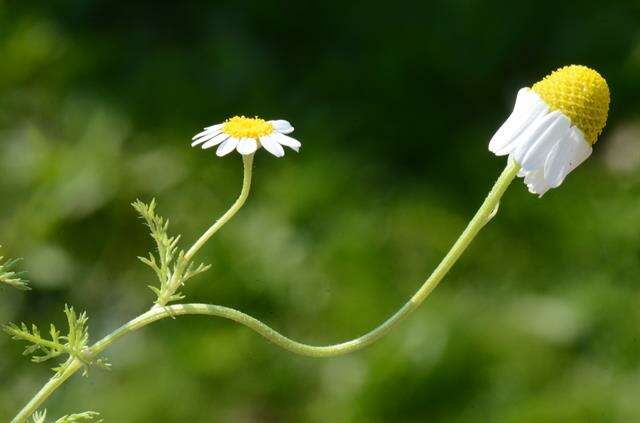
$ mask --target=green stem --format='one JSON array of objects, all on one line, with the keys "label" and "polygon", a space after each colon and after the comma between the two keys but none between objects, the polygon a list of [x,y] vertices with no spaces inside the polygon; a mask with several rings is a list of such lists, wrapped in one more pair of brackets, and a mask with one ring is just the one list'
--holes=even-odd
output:
[{"label": "green stem", "polygon": [[193,257],[210,238],[225,224],[233,217],[244,204],[249,194],[251,185],[253,161],[254,155],[250,154],[251,155],[243,155],[243,160],[244,170],[242,190],[239,196],[232,206],[199,238],[187,252],[184,257],[187,262],[191,260]]},{"label": "green stem", "polygon": [[[254,154],[243,155],[243,182],[241,191],[238,197],[231,207],[217,220],[213,223],[191,247],[185,254],[184,261],[186,263],[190,262],[193,257],[209,239],[237,213],[247,200],[250,191],[252,178],[252,173]],[[166,306],[164,305],[170,301],[171,297],[180,286],[179,272],[175,272],[169,283],[169,289],[158,300],[154,306],[154,308]]]},{"label": "green stem", "polygon": [[[90,358],[95,357],[118,339],[130,332],[134,331],[163,318],[184,315],[206,315],[227,318],[250,328],[273,343],[294,353],[314,357],[328,357],[344,354],[361,349],[381,338],[416,309],[437,286],[479,232],[493,217],[503,194],[517,174],[519,167],[516,163],[509,162],[481,206],[451,249],[429,277],[413,296],[394,314],[379,326],[362,336],[345,342],[326,346],[315,346],[301,343],[284,336],[256,318],[234,309],[222,306],[205,304],[181,304],[162,307],[155,307],[122,326],[93,345],[86,354]],[[53,392],[83,365],[78,359],[70,358],[62,373],[53,377],[14,418],[13,422],[21,422],[30,416]],[[228,212],[205,233],[191,250],[193,255],[219,227],[212,230],[228,214],[227,221],[237,210],[232,213]],[[238,209],[246,198],[241,196],[234,205],[239,204]],[[245,160],[245,176],[247,160]]]},{"label": "green stem", "polygon": [[70,357],[64,365],[64,370],[60,373],[56,373],[23,408],[13,419],[12,423],[24,422],[31,416],[50,395],[79,369],[83,366],[81,361],[73,357]]}]

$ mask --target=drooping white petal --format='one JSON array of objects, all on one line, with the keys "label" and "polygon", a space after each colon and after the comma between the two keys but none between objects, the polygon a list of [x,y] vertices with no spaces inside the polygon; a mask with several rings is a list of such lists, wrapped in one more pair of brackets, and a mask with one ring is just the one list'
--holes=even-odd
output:
[{"label": "drooping white petal", "polygon": [[[534,120],[521,133],[515,140],[513,143],[514,148],[510,155],[515,161],[515,156],[522,157],[533,145],[552,125],[559,117],[560,113],[561,112],[556,111],[546,114],[540,115]],[[520,160],[516,160],[517,163],[520,163]]]},{"label": "drooping white petal", "polygon": [[521,168],[518,173],[518,177],[522,177],[530,192],[535,193],[541,196],[548,190],[559,186],[570,172],[590,156],[593,148],[585,139],[581,130],[571,124],[571,120],[559,110],[551,111],[544,101],[532,90],[525,88],[520,90],[512,113],[490,141],[489,149],[496,155],[509,155],[509,160],[518,164]]},{"label": "drooping white petal", "polygon": [[230,138],[229,138],[221,144],[219,146],[216,152],[216,155],[220,157],[224,156],[228,154],[234,150],[237,146],[239,141],[238,138],[232,137]]},{"label": "drooping white petal", "polygon": [[297,140],[293,138],[283,134],[279,133],[275,133],[271,135],[276,141],[282,145],[287,146],[291,148],[295,151],[298,152],[300,147],[301,147],[301,143]]},{"label": "drooping white petal", "polygon": [[260,143],[266,150],[272,154],[277,157],[283,157],[285,154],[285,152],[281,145],[270,135],[260,137]]},{"label": "drooping white petal", "polygon": [[546,193],[550,188],[550,187],[544,178],[544,173],[542,169],[540,169],[533,171],[529,172],[521,170],[518,176],[524,176],[524,182],[528,189],[530,193],[538,194],[540,197]]},{"label": "drooping white petal", "polygon": [[492,138],[489,144],[489,150],[497,155],[505,155],[511,153],[517,146],[517,139],[526,128],[536,119],[548,111],[548,107],[540,98],[537,94],[527,88],[524,88],[519,91],[513,111],[509,117],[498,130]]},{"label": "drooping white petal", "polygon": [[210,130],[215,130],[222,129],[224,125],[224,123],[220,123],[222,124],[217,124],[207,127],[205,127],[205,129]]},{"label": "drooping white petal", "polygon": [[514,151],[513,157],[518,164],[525,170],[534,170],[542,167],[544,164],[548,155],[555,144],[569,135],[570,127],[571,123],[565,115],[559,112],[553,112],[546,116],[554,115],[555,119],[551,120],[549,124],[544,131],[527,145],[524,143]]},{"label": "drooping white petal", "polygon": [[287,134],[293,132],[294,130],[293,126],[287,121],[285,120],[272,120],[268,122],[270,122],[276,131],[283,134]]},{"label": "drooping white petal", "polygon": [[529,87],[524,87],[519,90],[516,98],[516,102],[514,106],[514,111],[517,113],[522,113],[527,111],[534,107],[539,107],[540,97],[533,91]]},{"label": "drooping white petal", "polygon": [[248,155],[253,153],[257,150],[258,146],[257,141],[253,138],[242,138],[239,142],[237,146],[237,150],[240,154],[244,155]]},{"label": "drooping white petal", "polygon": [[217,145],[221,143],[230,137],[228,134],[224,133],[220,133],[215,136],[203,144],[202,147],[203,149],[207,149]]},{"label": "drooping white petal", "polygon": [[571,132],[571,135],[561,140],[549,156],[544,168],[544,176],[550,186],[554,188],[562,184],[567,175],[588,158],[592,151],[592,147],[583,137],[581,131],[574,127]]},{"label": "drooping white petal", "polygon": [[512,153],[512,157],[518,155],[518,159],[516,160],[521,167],[526,171],[534,171],[543,167],[546,160],[551,150],[559,140],[558,138],[546,137],[537,139],[537,141],[530,144],[528,149],[525,150],[519,149]]},{"label": "drooping white petal", "polygon": [[587,142],[582,133],[577,127],[572,127],[570,135],[570,142],[574,144],[574,148],[570,158],[569,167],[568,173],[569,173],[586,160],[591,154],[593,150],[592,145],[588,142]]},{"label": "drooping white petal", "polygon": [[556,188],[562,183],[568,173],[570,159],[573,148],[573,144],[566,138],[557,143],[550,152],[544,166],[544,178],[551,187]]}]

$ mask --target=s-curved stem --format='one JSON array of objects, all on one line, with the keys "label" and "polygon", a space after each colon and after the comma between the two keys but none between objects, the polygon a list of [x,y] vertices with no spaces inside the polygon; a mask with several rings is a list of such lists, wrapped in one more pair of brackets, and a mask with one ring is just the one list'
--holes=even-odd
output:
[{"label": "s-curved stem", "polygon": [[244,204],[250,192],[251,185],[254,154],[242,155],[244,171],[243,179],[243,183],[240,195],[231,207],[199,238],[185,254],[185,260],[190,261],[193,257],[208,240],[225,224],[233,217]]},{"label": "s-curved stem", "polygon": [[[345,354],[364,348],[384,336],[395,326],[416,310],[435,288],[459,258],[478,233],[494,216],[502,196],[519,171],[519,166],[510,160],[482,204],[463,232],[443,259],[430,276],[410,299],[393,315],[373,330],[357,338],[341,343],[324,346],[309,345],[288,338],[254,317],[237,310],[223,306],[206,304],[180,304],[153,308],[122,326],[93,345],[87,352],[86,358],[94,358],[115,341],[130,332],[137,330],[163,318],[184,315],[208,315],[229,319],[248,327],[276,345],[297,354],[313,357],[327,357]],[[64,371],[51,378],[14,419],[13,422],[23,422],[63,383],[84,365],[77,358],[70,358],[67,362]],[[200,239],[192,248],[194,254],[219,227],[215,229],[217,222]],[[245,201],[239,199],[234,206]]]}]

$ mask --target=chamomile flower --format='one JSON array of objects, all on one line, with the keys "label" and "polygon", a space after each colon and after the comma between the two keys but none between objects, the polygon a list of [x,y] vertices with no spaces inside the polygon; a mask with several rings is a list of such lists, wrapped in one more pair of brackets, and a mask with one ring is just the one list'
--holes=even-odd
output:
[{"label": "chamomile flower", "polygon": [[204,150],[218,145],[216,152],[219,157],[227,155],[236,149],[241,155],[249,155],[254,153],[258,148],[263,147],[270,153],[277,157],[281,157],[285,154],[283,146],[287,146],[297,152],[302,145],[299,141],[287,135],[295,130],[287,120],[276,120],[266,121],[257,117],[253,118],[248,118],[244,116],[235,116],[222,123],[211,126],[193,137],[192,147],[201,145]]},{"label": "chamomile flower", "polygon": [[489,144],[489,150],[498,156],[507,155],[521,167],[518,176],[522,177],[530,192],[541,196],[551,188],[556,188],[563,182],[567,175],[591,155],[592,147],[606,124],[610,100],[609,88],[605,80],[597,71],[584,66],[572,65],[558,69],[529,88],[522,88],[518,93],[513,112],[495,134]]}]

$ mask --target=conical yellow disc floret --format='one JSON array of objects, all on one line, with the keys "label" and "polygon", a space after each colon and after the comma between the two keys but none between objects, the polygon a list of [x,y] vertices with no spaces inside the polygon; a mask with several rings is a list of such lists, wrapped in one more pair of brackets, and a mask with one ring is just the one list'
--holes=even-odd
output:
[{"label": "conical yellow disc floret", "polygon": [[592,144],[596,142],[606,123],[610,101],[610,93],[606,81],[598,72],[585,66],[577,65],[570,65],[556,70],[542,80],[533,85],[531,89],[541,97],[552,110],[559,110],[571,120],[572,124],[581,129],[587,141]]}]

